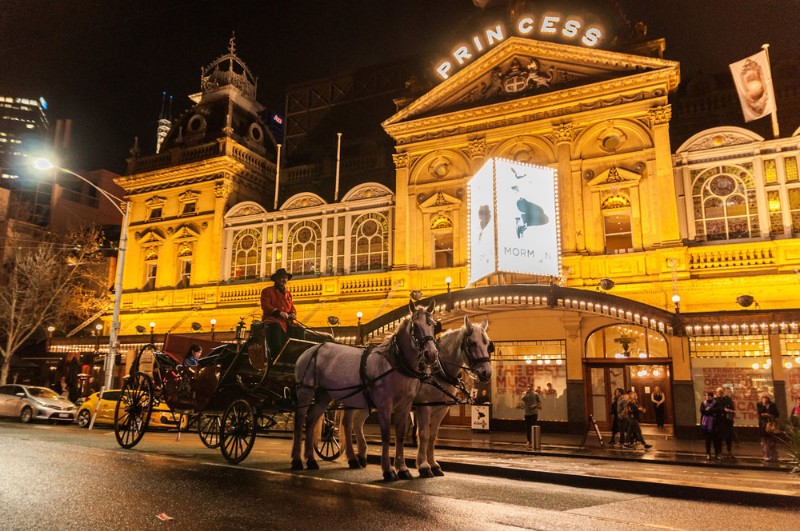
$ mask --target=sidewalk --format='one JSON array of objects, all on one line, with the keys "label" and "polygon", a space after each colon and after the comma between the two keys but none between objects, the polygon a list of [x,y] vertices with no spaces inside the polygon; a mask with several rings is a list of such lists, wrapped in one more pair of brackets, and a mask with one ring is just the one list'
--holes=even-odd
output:
[{"label": "sidewalk", "polygon": [[[680,440],[663,433],[659,435],[650,430],[645,431],[645,440],[654,446],[647,451],[605,447],[601,448],[596,436],[590,433],[584,448],[580,447],[582,435],[556,434],[543,433],[541,451],[527,451],[525,433],[505,432],[477,433],[467,428],[447,427],[441,429],[436,447],[436,456],[444,471],[469,473],[487,476],[514,478],[582,487],[609,489],[663,496],[686,497],[769,505],[800,503],[800,474],[790,474],[791,467],[785,455],[778,465],[762,463],[759,442],[742,442],[734,446],[735,461],[706,461],[704,441]],[[370,444],[379,444],[379,427],[368,423],[365,427]],[[406,447],[406,457],[413,461],[416,457],[416,449]],[[379,457],[372,451],[370,458]],[[603,434],[604,440],[608,441],[608,434]]]}]

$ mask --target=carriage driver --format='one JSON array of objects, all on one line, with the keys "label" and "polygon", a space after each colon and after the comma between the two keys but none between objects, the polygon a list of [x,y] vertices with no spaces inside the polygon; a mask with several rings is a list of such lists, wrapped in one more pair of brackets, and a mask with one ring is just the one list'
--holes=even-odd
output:
[{"label": "carriage driver", "polygon": [[263,289],[261,293],[261,306],[263,313],[262,319],[266,327],[271,360],[275,358],[281,350],[289,337],[289,331],[292,322],[296,317],[296,311],[291,294],[286,287],[287,282],[293,277],[283,267],[271,274],[270,279],[274,282],[274,286]]}]

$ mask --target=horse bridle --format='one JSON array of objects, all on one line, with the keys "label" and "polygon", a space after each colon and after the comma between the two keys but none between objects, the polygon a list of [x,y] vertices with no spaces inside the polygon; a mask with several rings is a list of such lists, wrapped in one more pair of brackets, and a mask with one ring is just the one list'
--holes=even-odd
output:
[{"label": "horse bridle", "polygon": [[[417,337],[421,334],[420,328],[416,323],[415,315],[412,315],[408,323],[407,331],[412,343],[412,347],[418,355],[418,361],[416,370],[410,366],[404,356],[397,355],[398,362],[400,366],[399,370],[414,378],[423,379],[428,377],[426,369],[429,365],[425,358],[424,349],[425,345],[429,342],[433,342],[438,351],[438,345],[434,336],[430,335],[422,335],[422,337]],[[397,344],[397,336],[395,335],[392,341],[392,347],[395,352],[399,354],[400,347]],[[436,332],[438,322],[434,321],[434,335]],[[431,317],[426,310],[426,320]],[[435,364],[439,363],[438,356]]]}]

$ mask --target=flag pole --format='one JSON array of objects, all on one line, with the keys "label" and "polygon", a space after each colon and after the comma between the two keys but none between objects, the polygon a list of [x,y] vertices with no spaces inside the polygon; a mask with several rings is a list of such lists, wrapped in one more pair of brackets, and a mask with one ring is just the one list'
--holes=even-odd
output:
[{"label": "flag pole", "polygon": [[335,189],[334,202],[338,201],[339,188],[340,166],[340,160],[341,140],[342,134],[340,131],[337,135],[337,157],[336,162],[335,185]]},{"label": "flag pole", "polygon": [[280,169],[281,155],[281,146],[280,142],[277,146],[276,176],[275,182],[274,205],[273,210],[278,210],[279,188]]},{"label": "flag pole", "polygon": [[[777,114],[777,100],[774,103],[774,109],[771,115],[772,128],[773,132],[774,138],[779,138],[779,126]],[[769,43],[762,44],[762,49],[764,50],[766,57],[770,70],[770,83],[773,88],[773,95],[774,93],[774,82],[772,78],[771,66],[769,56]]]}]

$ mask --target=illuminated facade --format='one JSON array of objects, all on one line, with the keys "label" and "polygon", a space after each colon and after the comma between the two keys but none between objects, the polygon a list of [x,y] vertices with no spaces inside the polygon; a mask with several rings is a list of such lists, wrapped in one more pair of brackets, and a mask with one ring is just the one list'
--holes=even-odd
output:
[{"label": "illuminated facade", "polygon": [[[260,318],[258,296],[271,272],[282,266],[296,275],[290,285],[302,324],[327,328],[329,315],[341,320],[336,336],[354,342],[358,311],[364,315],[358,333],[377,340],[388,328],[383,315],[406,304],[412,289],[435,297],[445,326],[457,326],[465,314],[489,317],[497,352],[491,391],[495,426],[520,426],[519,395],[530,380],[543,391],[546,429],[581,431],[590,413],[604,427],[612,388],[636,388],[646,405],[656,385],[667,394],[667,425],[678,435],[694,436],[697,399],[705,388],[730,384],[740,407],[739,426],[754,426],[754,398],[761,389],[775,393],[779,405],[800,393],[800,314],[794,301],[800,293],[800,182],[798,178],[798,136],[768,141],[742,128],[703,130],[675,150],[670,142],[671,97],[681,80],[678,63],[662,59],[663,41],[642,41],[630,49],[609,49],[566,39],[550,41],[540,26],[535,38],[506,34],[456,67],[451,65],[434,88],[398,102],[398,110],[381,124],[394,143],[394,190],[382,184],[386,174],[380,171],[343,190],[342,199],[331,201],[308,189],[277,202],[276,181],[319,183],[320,173],[299,166],[277,169],[277,145],[259,116],[263,109],[255,100],[255,78],[232,50],[203,70],[202,92],[192,97],[196,105],[174,123],[158,154],[130,159],[128,176],[119,179],[133,205],[124,283],[122,335],[155,322],[157,332],[191,333],[216,319],[216,331],[230,331],[239,321]],[[507,160],[519,177],[526,166],[553,170],[554,236],[560,242],[559,271],[493,266],[473,279],[470,257],[480,225],[479,206],[492,204],[495,216],[509,216],[510,230],[496,231],[493,253],[519,253],[521,219],[530,218],[515,196],[497,208],[496,193],[470,196],[470,182],[490,160]],[[449,422],[467,423],[468,407],[454,407]]]}]

